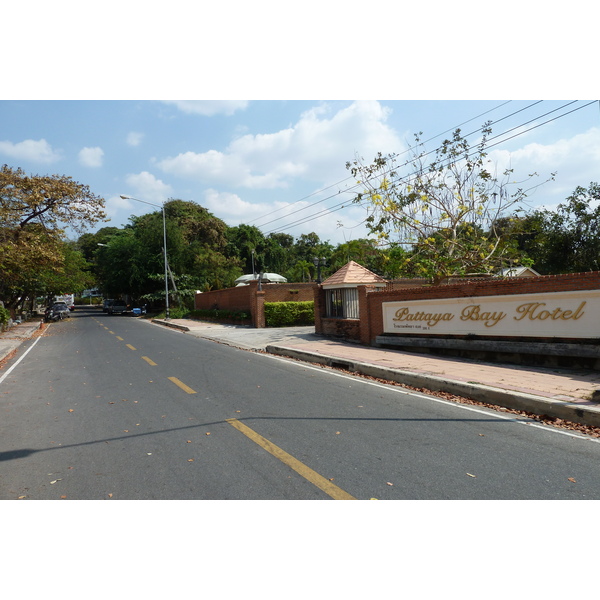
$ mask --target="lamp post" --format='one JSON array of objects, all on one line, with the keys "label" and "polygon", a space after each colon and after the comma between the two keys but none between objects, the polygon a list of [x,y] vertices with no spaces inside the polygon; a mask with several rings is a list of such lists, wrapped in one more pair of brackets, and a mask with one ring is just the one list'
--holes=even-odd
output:
[{"label": "lamp post", "polygon": [[324,257],[318,258],[319,257],[314,257],[313,259],[313,263],[317,269],[317,283],[320,284],[321,282],[321,266],[325,266],[326,264],[326,260]]},{"label": "lamp post", "polygon": [[170,318],[169,307],[168,273],[167,251],[166,222],[164,203],[159,205],[125,195],[120,195],[122,199],[134,200],[140,202],[156,207],[161,208],[163,221],[163,242],[164,264],[165,291],[166,309],[165,313],[167,321]]}]

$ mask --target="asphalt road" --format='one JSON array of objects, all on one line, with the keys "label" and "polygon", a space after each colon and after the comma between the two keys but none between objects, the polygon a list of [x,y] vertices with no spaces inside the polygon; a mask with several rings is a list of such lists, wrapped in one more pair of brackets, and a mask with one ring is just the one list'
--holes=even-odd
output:
[{"label": "asphalt road", "polygon": [[449,402],[305,364],[238,349],[194,337],[135,318],[106,315],[97,311],[76,311],[69,320],[50,325],[45,335],[28,343],[29,352],[0,384],[0,499],[299,499],[600,499],[600,444],[595,440],[503,414]]}]

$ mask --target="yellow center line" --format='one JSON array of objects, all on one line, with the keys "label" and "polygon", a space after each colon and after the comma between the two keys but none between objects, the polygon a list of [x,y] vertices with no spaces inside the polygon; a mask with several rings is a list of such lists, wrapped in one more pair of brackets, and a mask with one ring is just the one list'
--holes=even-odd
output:
[{"label": "yellow center line", "polygon": [[153,366],[157,366],[157,363],[153,362],[150,358],[146,356],[142,356],[142,359],[146,361],[149,365]]},{"label": "yellow center line", "polygon": [[174,383],[183,390],[187,392],[189,394],[194,394],[197,392],[185,384],[175,377],[169,377],[168,379]]},{"label": "yellow center line", "polygon": [[136,350],[137,349],[130,344],[126,344],[126,346],[132,350]]},{"label": "yellow center line", "polygon": [[343,490],[289,454],[236,419],[235,418],[225,420],[261,447],[284,463],[314,485],[336,500],[356,500],[356,498]]},{"label": "yellow center line", "polygon": [[114,332],[113,331],[109,331],[109,333],[114,335]]},{"label": "yellow center line", "polygon": [[121,341],[125,341],[124,340],[122,337],[118,336],[115,336],[117,337],[115,338]]}]

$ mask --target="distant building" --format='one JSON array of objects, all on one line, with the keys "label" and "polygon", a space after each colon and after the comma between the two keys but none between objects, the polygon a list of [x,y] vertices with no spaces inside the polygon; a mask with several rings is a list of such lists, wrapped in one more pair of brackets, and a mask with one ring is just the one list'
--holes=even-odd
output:
[{"label": "distant building", "polygon": [[520,277],[518,278],[527,277],[537,277],[542,276],[533,269],[529,267],[521,266],[517,266],[515,267],[507,268],[500,271],[499,275],[502,277]]}]

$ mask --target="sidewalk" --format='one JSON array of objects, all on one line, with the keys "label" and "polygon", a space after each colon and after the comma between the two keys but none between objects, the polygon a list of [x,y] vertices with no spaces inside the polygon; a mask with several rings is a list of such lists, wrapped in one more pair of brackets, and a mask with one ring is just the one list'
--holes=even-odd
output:
[{"label": "sidewalk", "polygon": [[600,395],[600,372],[505,365],[368,347],[314,335],[314,327],[272,328],[258,329],[180,319],[164,321],[154,319],[154,323],[171,327],[194,336],[209,339],[247,350],[263,351],[312,363],[318,363],[434,391],[441,391],[475,400],[541,415],[546,415],[586,425],[600,426],[600,400],[591,401]]},{"label": "sidewalk", "polygon": [[8,331],[0,332],[0,363],[21,345],[26,340],[32,337],[42,324],[42,318],[38,320],[33,320],[15,325],[12,326]]}]

